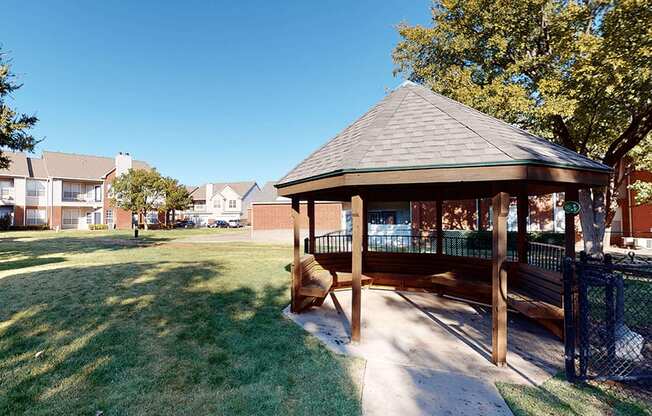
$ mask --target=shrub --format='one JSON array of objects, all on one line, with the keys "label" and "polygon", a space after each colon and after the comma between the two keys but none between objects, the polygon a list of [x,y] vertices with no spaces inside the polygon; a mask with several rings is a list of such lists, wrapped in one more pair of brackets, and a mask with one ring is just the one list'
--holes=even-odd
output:
[{"label": "shrub", "polygon": [[9,215],[5,215],[1,217],[0,218],[0,230],[1,230],[5,231],[9,229],[11,225],[11,216]]},{"label": "shrub", "polygon": [[89,230],[108,230],[108,225],[106,224],[90,224],[89,226]]},{"label": "shrub", "polygon": [[9,227],[9,230],[16,231],[42,231],[50,229],[48,228],[50,227],[46,224],[41,224],[43,225],[16,225]]}]

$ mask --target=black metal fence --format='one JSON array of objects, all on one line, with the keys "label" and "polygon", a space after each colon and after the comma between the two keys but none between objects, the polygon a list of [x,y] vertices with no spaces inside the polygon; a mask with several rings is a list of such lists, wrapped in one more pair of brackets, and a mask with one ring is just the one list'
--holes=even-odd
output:
[{"label": "black metal fence", "polygon": [[652,380],[652,264],[638,263],[615,264],[608,255],[605,262],[594,262],[582,255],[581,261],[577,262],[566,258],[564,267],[566,352],[566,375],[569,380],[586,381],[590,380],[628,383],[633,382],[649,385]]},{"label": "black metal fence", "polygon": [[[368,250],[374,252],[413,253],[422,253],[437,254],[437,240],[436,233],[428,236],[412,235],[368,235]],[[490,234],[467,234],[455,232],[445,232],[442,237],[442,244],[443,254],[454,256],[462,256],[488,259],[492,258],[492,242]],[[541,268],[561,272],[563,263],[564,251],[563,247],[544,243],[528,242],[528,263]],[[344,253],[351,252],[352,242],[352,235],[340,232],[335,232],[315,237],[315,253],[319,254],[328,253]],[[511,261],[518,260],[515,238],[509,238],[507,258]],[[309,252],[309,241],[306,237],[304,242],[305,252]]]}]

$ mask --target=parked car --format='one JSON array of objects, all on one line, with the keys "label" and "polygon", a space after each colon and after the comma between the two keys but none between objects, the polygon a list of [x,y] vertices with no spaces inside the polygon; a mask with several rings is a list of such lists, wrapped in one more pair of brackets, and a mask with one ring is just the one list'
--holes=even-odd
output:
[{"label": "parked car", "polygon": [[189,220],[179,220],[181,221],[177,221],[174,225],[174,228],[192,228],[196,225],[195,224],[193,221]]},{"label": "parked car", "polygon": [[228,228],[230,227],[229,223],[223,220],[216,220],[216,221],[208,225],[209,228]]},{"label": "parked car", "polygon": [[242,224],[240,222],[240,220],[234,219],[228,221],[228,224],[230,228],[238,228],[242,227]]}]

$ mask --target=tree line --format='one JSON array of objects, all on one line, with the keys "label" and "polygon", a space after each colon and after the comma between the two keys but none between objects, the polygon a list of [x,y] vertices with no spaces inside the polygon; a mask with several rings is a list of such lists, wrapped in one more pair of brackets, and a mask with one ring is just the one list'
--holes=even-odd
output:
[{"label": "tree line", "polygon": [[148,229],[147,214],[151,212],[159,212],[165,215],[164,225],[168,226],[173,220],[174,211],[187,209],[192,203],[192,199],[187,189],[174,178],[162,176],[156,169],[129,169],[128,171],[115,178],[110,187],[109,196],[112,205],[127,211],[138,214],[138,223]]}]

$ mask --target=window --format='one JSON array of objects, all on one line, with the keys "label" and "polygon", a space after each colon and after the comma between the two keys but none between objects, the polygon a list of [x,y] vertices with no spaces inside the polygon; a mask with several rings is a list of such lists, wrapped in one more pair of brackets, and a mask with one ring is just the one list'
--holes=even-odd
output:
[{"label": "window", "polygon": [[371,224],[396,224],[397,215],[396,217],[396,211],[368,211],[368,222]]},{"label": "window", "polygon": [[213,206],[216,208],[220,208],[221,206],[221,200],[219,197],[215,199],[214,202]]},{"label": "window", "polygon": [[46,187],[44,183],[40,181],[28,180],[26,184],[26,191],[28,197],[41,197],[46,195]]},{"label": "window", "polygon": [[150,224],[158,224],[158,213],[154,211],[152,212],[147,213],[146,218],[147,223]]},{"label": "window", "polygon": [[70,201],[79,201],[83,200],[83,196],[81,187],[81,183],[75,183],[63,182],[63,200]]},{"label": "window", "polygon": [[62,221],[63,225],[78,225],[79,219],[79,210],[75,209],[64,209],[62,213],[63,220]]},{"label": "window", "polygon": [[91,225],[89,224],[93,224],[93,213],[91,212],[87,212],[86,215],[86,224]]},{"label": "window", "polygon": [[113,225],[113,211],[112,209],[108,209],[105,214],[106,224],[109,225]]},{"label": "window", "polygon": [[2,179],[4,180],[0,180],[0,199],[8,199],[13,198],[14,194],[14,186],[13,179]]},{"label": "window", "polygon": [[102,200],[102,189],[100,185],[95,185],[94,188],[94,200],[97,202],[101,202]]},{"label": "window", "polygon": [[26,211],[26,225],[42,225],[46,223],[46,210],[37,208],[37,209],[28,208]]},{"label": "window", "polygon": [[232,209],[236,208],[236,200],[229,200],[228,205],[229,208]]}]

